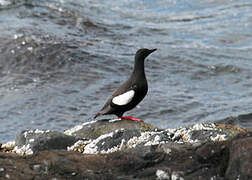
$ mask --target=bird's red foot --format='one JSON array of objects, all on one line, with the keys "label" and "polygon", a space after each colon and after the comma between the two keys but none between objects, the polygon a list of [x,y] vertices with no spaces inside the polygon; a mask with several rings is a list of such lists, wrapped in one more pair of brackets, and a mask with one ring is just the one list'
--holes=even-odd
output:
[{"label": "bird's red foot", "polygon": [[130,116],[122,116],[124,117],[120,117],[120,119],[127,119],[140,122],[143,122],[143,120]]}]

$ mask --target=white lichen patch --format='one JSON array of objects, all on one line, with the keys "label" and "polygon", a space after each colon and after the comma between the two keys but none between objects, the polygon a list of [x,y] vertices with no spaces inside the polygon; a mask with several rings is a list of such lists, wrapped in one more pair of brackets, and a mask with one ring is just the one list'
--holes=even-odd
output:
[{"label": "white lichen patch", "polygon": [[117,118],[109,120],[109,122],[114,122],[123,120],[120,118]]},{"label": "white lichen patch", "polygon": [[179,172],[172,172],[171,179],[172,180],[184,180],[183,176],[182,178]]},{"label": "white lichen patch", "polygon": [[137,143],[138,141],[138,137],[134,136],[134,137],[128,140],[127,145],[130,149],[131,146],[132,148],[137,147],[135,146],[139,143]]},{"label": "white lichen patch", "polygon": [[64,134],[72,136],[70,135],[72,135],[76,132],[83,128],[85,126],[90,125],[88,124],[92,124],[98,121],[89,121],[91,122],[87,122],[80,125],[78,125],[68,130],[66,130],[65,129]]},{"label": "white lichen patch", "polygon": [[11,141],[9,142],[8,142],[4,144],[0,145],[1,149],[4,149],[5,152],[12,152],[12,151],[15,147],[15,141]]},{"label": "white lichen patch", "polygon": [[37,134],[41,134],[50,132],[50,130],[41,130],[37,129],[33,132]]},{"label": "white lichen patch", "polygon": [[215,124],[211,123],[198,123],[190,127],[185,127],[174,129],[168,129],[166,130],[174,135],[172,139],[172,140],[177,143],[197,143],[200,141],[197,139],[192,139],[192,137],[191,136],[193,131],[203,131],[201,130],[210,131],[216,131],[218,129]]},{"label": "white lichen patch", "polygon": [[156,172],[156,174],[157,178],[155,179],[160,180],[170,180],[170,177],[168,173],[162,170],[159,170],[159,168]]},{"label": "white lichen patch", "polygon": [[112,153],[118,151],[119,151],[125,148],[125,141],[126,140],[122,139],[120,145],[116,146],[113,147],[107,150],[107,151],[103,150],[99,153],[105,154]]},{"label": "white lichen patch", "polygon": [[69,151],[73,151],[82,152],[80,153],[84,152],[84,149],[87,144],[91,143],[91,140],[86,141],[82,140],[77,141],[74,145],[73,145],[69,147],[67,147],[67,150]]},{"label": "white lichen patch", "polygon": [[[118,134],[119,131],[127,131],[122,129],[106,134],[102,135],[94,140],[84,141],[80,141],[76,142],[73,146],[67,148],[70,150],[81,152],[85,154],[110,153],[121,150],[129,148],[134,148],[138,145],[150,146],[155,145],[164,144],[172,141],[175,143],[199,143],[203,140],[192,138],[193,131],[213,131],[213,132],[219,129],[213,124],[209,124],[199,123],[189,127],[183,127],[175,129],[168,129],[161,131],[153,131],[141,132],[141,136],[135,136],[131,138],[127,141],[124,138],[112,147],[108,148],[110,145],[112,139],[113,142],[114,135]],[[208,133],[211,134],[207,137],[214,141],[223,141],[228,138],[224,135],[212,135],[216,133]],[[95,121],[91,122],[82,124],[84,125],[77,126],[71,129],[72,130],[65,131],[65,134],[70,135],[80,129],[85,125],[96,122]],[[171,149],[167,149],[167,154],[171,153]]]},{"label": "white lichen patch", "polygon": [[[113,132],[99,136],[98,138],[94,140],[90,143],[85,146],[84,151],[83,153],[86,154],[93,154],[102,153],[98,151],[98,147],[97,144],[102,140],[109,137],[113,138],[111,137],[115,136],[113,135],[119,131],[120,130],[115,130],[117,131]],[[105,153],[104,151],[103,153]]]},{"label": "white lichen patch", "polygon": [[171,130],[169,128],[169,131],[174,133],[174,135],[172,139],[174,142],[179,143],[184,143],[186,142],[191,143],[195,143],[199,141],[197,140],[192,140],[191,137],[191,131],[193,130],[186,128],[179,128],[181,129],[177,129]]},{"label": "white lichen patch", "polygon": [[224,134],[220,135],[222,134],[217,134],[215,137],[211,136],[210,137],[211,140],[215,142],[217,141],[220,142],[218,141],[223,141],[227,140],[227,136]]},{"label": "white lichen patch", "polygon": [[166,154],[169,154],[173,151],[169,148],[165,148],[163,149]]},{"label": "white lichen patch", "polygon": [[[103,135],[102,135],[96,139],[85,145],[84,149],[83,154],[96,154],[100,153],[102,154],[106,154],[114,152],[123,150],[123,149],[135,147],[136,145],[141,143],[143,142],[147,142],[152,133],[154,133],[156,132],[142,133],[142,138],[141,135],[139,139],[139,137],[134,137],[127,141],[124,139],[121,140],[118,144],[118,145],[112,147],[106,150],[103,149],[99,150],[98,149],[98,143],[103,146],[105,143],[109,143],[110,142],[103,139],[108,138],[112,138],[113,140],[114,135],[118,134],[119,131],[126,131],[123,129],[122,129]],[[105,142],[102,142],[103,141]]]},{"label": "white lichen patch", "polygon": [[38,134],[48,133],[51,131],[49,130],[44,130],[34,129],[36,130],[32,130],[26,131],[23,133],[25,138],[27,138],[28,134],[35,134],[33,133]]},{"label": "white lichen patch", "polygon": [[134,137],[130,139],[127,143],[127,147],[129,148],[133,148],[135,147],[139,144],[143,143],[147,143],[151,136],[157,133],[155,132],[143,132],[142,131],[141,136],[137,137]]},{"label": "white lichen patch", "polygon": [[0,6],[6,6],[12,4],[12,2],[8,0],[0,0]]},{"label": "white lichen patch", "polygon": [[31,143],[35,141],[35,139],[29,139],[30,144]]},{"label": "white lichen patch", "polygon": [[160,135],[156,135],[153,141],[150,140],[145,143],[144,146],[148,146],[162,144],[166,143],[163,141],[161,141],[161,139]]},{"label": "white lichen patch", "polygon": [[[129,148],[133,148],[137,146],[139,144],[145,143],[144,144],[144,146],[149,146],[154,145],[163,144],[167,141],[163,141],[160,135],[166,133],[165,131],[161,131],[159,132],[143,132],[142,131],[141,136],[137,137],[134,137],[129,140],[126,145]],[[154,140],[153,138],[154,136]]]},{"label": "white lichen patch", "polygon": [[196,124],[191,127],[190,128],[190,129],[195,130],[215,130],[216,129],[216,125],[212,123],[198,123]]},{"label": "white lichen patch", "polygon": [[158,141],[155,141],[155,137],[154,140],[151,141],[151,137],[155,135],[156,134],[158,133],[154,132],[145,132],[140,134],[142,135],[138,137],[138,141],[136,142],[137,144],[144,143],[145,143],[144,146],[157,145],[158,143]]},{"label": "white lichen patch", "polygon": [[2,144],[1,148],[3,148],[10,149],[15,147],[15,141],[10,141],[4,144]]},{"label": "white lichen patch", "polygon": [[8,173],[7,175],[6,173],[5,178],[10,179],[10,175]]},{"label": "white lichen patch", "polygon": [[31,150],[30,144],[26,144],[28,145],[24,145],[20,148],[17,146],[16,145],[12,152],[16,153],[17,154],[22,156],[27,155],[32,155],[33,153],[32,148]]}]

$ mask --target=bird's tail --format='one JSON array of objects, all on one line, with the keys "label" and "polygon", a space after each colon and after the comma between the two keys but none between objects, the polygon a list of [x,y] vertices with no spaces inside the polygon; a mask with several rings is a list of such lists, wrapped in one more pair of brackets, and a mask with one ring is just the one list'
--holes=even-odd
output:
[{"label": "bird's tail", "polygon": [[93,118],[94,119],[95,119],[102,114],[100,112],[96,114]]}]

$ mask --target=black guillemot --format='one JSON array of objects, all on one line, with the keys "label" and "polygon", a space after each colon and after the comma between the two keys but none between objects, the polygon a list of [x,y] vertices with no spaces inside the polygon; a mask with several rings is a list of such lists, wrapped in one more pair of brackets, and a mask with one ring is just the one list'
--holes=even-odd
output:
[{"label": "black guillemot", "polygon": [[143,100],[143,99],[147,93],[148,89],[148,86],[145,74],[144,67],[144,61],[147,56],[153,52],[157,50],[155,49],[139,49],[136,53],[135,58],[135,62],[133,72],[128,80],[125,82],[117,89],[112,93],[112,95],[107,101],[104,106],[100,111],[100,112],[96,114],[94,118],[99,117],[97,116],[104,115],[113,114],[117,116],[121,119],[128,119],[138,121],[143,121],[139,119],[129,116],[122,117],[123,113],[132,109]]}]

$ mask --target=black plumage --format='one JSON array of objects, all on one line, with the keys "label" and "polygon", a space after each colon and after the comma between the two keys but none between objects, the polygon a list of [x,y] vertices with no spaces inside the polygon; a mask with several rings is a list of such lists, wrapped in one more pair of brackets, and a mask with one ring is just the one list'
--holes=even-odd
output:
[{"label": "black plumage", "polygon": [[[100,111],[100,112],[96,114],[94,118],[95,118],[101,115],[114,114],[121,118],[122,118],[123,113],[132,109],[143,100],[143,99],[147,93],[148,89],[148,86],[145,74],[144,65],[144,61],[147,56],[156,50],[157,49],[140,49],[136,52],[135,59],[134,68],[132,73],[128,80],[121,85],[121,86],[112,93],[112,95],[107,101],[104,106]],[[132,117],[127,117],[127,119],[136,120],[140,120],[135,118],[132,119]]]}]

